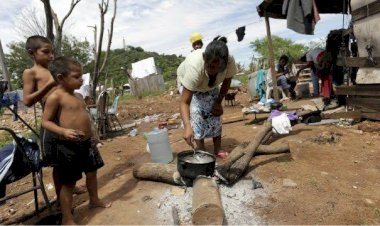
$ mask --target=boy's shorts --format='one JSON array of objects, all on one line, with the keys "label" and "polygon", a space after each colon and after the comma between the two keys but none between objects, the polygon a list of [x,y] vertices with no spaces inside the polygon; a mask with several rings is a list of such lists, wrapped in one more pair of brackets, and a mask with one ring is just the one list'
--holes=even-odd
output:
[{"label": "boy's shorts", "polygon": [[57,171],[59,179],[62,184],[73,184],[77,181],[82,178],[82,172],[93,172],[105,165],[104,164],[103,160],[94,142],[89,139],[89,140],[77,143],[75,142],[63,140],[58,140],[57,145],[58,156],[57,161],[57,165],[54,167]]},{"label": "boy's shorts", "polygon": [[44,166],[53,166],[57,165],[57,147],[58,135],[42,127],[41,127],[40,131],[41,143],[41,149]]}]

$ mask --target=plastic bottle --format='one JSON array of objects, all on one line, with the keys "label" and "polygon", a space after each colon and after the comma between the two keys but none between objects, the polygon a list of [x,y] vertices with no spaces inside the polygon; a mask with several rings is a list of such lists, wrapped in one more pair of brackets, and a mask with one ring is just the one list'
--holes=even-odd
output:
[{"label": "plastic bottle", "polygon": [[171,147],[169,141],[167,130],[166,128],[162,129],[154,128],[152,131],[144,134],[148,142],[148,144],[151,156],[152,161],[158,163],[168,163],[172,161],[173,160],[173,156]]}]

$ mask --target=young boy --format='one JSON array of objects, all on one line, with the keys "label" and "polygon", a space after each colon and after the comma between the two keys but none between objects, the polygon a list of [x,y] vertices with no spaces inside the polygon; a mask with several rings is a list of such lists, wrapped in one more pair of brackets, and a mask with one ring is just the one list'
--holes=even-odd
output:
[{"label": "young boy", "polygon": [[46,129],[55,133],[59,136],[57,143],[57,163],[56,167],[58,176],[62,185],[59,196],[63,217],[62,224],[75,224],[71,211],[73,200],[73,190],[77,181],[82,178],[82,172],[86,172],[87,181],[90,200],[90,207],[102,207],[106,208],[111,206],[111,203],[106,203],[99,199],[97,187],[97,169],[101,168],[104,164],[99,152],[90,140],[92,136],[90,116],[86,110],[86,106],[84,101],[79,95],[74,94],[74,90],[79,88],[82,84],[82,66],[77,60],[66,57],[59,57],[54,60],[50,66],[50,72],[59,85],[48,97],[45,104],[45,109],[42,120],[42,126]]},{"label": "young boy", "polygon": [[[48,94],[53,90],[56,85],[56,83],[49,70],[48,67],[54,58],[54,52],[52,43],[47,37],[36,35],[28,38],[26,42],[26,50],[32,59],[34,64],[32,68],[24,70],[22,80],[23,78],[23,101],[26,106],[30,107],[39,102],[43,109]],[[44,162],[48,166],[55,166],[55,145],[56,135],[42,128],[40,135]],[[59,198],[60,185],[59,180],[53,167],[53,178],[57,196]],[[76,193],[78,194],[86,192],[86,189],[82,188],[77,188]]]}]

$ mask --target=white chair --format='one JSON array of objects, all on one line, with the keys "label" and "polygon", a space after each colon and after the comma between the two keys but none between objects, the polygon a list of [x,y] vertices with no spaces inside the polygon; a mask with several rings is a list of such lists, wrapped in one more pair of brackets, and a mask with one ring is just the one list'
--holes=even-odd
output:
[{"label": "white chair", "polygon": [[[272,77],[271,73],[271,69],[268,69],[266,79],[266,98],[267,100],[271,98],[273,90]],[[282,94],[282,98],[288,98],[287,96],[281,87],[282,86],[277,86],[278,91]]]}]

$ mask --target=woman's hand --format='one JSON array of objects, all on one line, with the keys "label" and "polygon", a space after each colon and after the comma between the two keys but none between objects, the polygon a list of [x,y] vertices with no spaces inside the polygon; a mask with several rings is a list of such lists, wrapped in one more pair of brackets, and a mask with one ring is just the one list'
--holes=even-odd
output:
[{"label": "woman's hand", "polygon": [[185,128],[184,132],[183,137],[188,145],[189,145],[194,148],[194,136],[193,131],[191,127],[186,127],[188,128]]},{"label": "woman's hand", "polygon": [[212,113],[214,116],[221,116],[223,113],[223,108],[221,103],[215,102],[213,106]]}]

